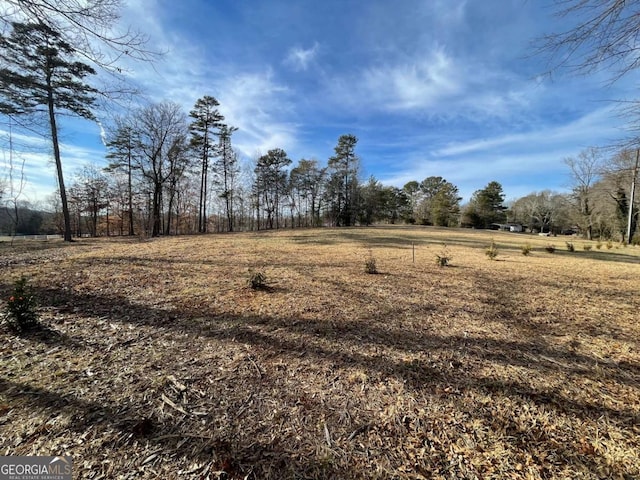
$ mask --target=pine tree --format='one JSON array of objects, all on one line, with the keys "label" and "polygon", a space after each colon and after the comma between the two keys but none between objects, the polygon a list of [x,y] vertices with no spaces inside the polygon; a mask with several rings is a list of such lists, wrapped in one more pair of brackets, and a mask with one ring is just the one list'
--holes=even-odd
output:
[{"label": "pine tree", "polygon": [[225,209],[227,220],[227,231],[233,231],[233,207],[234,185],[236,177],[239,171],[238,164],[238,157],[231,144],[231,136],[239,128],[221,124],[219,133],[218,158],[214,164],[217,183],[221,191],[220,196],[225,202]]},{"label": "pine tree", "polygon": [[198,233],[206,233],[207,229],[207,202],[208,178],[210,167],[210,161],[217,153],[217,146],[215,142],[215,138],[218,130],[224,118],[218,111],[219,102],[213,96],[204,96],[196,101],[194,108],[188,115],[194,120],[189,127],[191,135],[191,146],[197,153],[199,157],[201,165],[200,172],[200,185],[198,209]]},{"label": "pine tree", "polygon": [[106,171],[119,170],[124,170],[127,177],[127,192],[128,214],[128,221],[129,225],[128,232],[130,236],[134,236],[133,197],[132,177],[133,173],[133,155],[134,157],[137,141],[137,135],[134,128],[130,123],[123,119],[117,120],[115,129],[109,137],[107,144],[109,151],[106,158],[111,161]]},{"label": "pine tree", "polygon": [[332,196],[330,200],[333,205],[332,209],[335,213],[337,226],[349,226],[354,223],[355,215],[355,194],[357,190],[358,158],[355,153],[355,147],[358,140],[354,135],[348,134],[339,137],[338,143],[335,149],[335,155],[329,159],[328,166],[332,173],[330,177],[329,185]]},{"label": "pine tree", "polygon": [[57,118],[58,112],[62,110],[87,119],[94,119],[91,109],[95,101],[96,90],[84,82],[84,77],[96,73],[91,67],[74,59],[75,51],[71,45],[62,39],[61,35],[44,24],[24,23],[12,23],[12,29],[9,35],[0,37],[0,112],[9,115],[25,115],[41,113],[47,114],[51,137],[64,219],[64,241],[72,241],[70,217],[64,181],[58,135]]}]

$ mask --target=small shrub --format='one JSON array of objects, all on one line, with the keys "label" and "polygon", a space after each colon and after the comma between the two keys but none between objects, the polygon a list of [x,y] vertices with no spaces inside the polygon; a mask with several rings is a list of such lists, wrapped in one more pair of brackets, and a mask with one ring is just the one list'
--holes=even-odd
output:
[{"label": "small shrub", "polygon": [[9,325],[14,331],[22,332],[34,329],[38,324],[38,317],[36,309],[37,305],[31,289],[27,284],[27,279],[23,276],[15,282],[13,291],[7,302],[6,313],[6,318]]},{"label": "small shrub", "polygon": [[554,245],[552,244],[548,244],[545,248],[545,250],[549,253],[554,253],[556,249]]},{"label": "small shrub", "polygon": [[527,256],[531,253],[532,249],[531,245],[528,243],[526,244],[521,246],[521,249],[522,255]]},{"label": "small shrub", "polygon": [[378,272],[377,267],[376,260],[371,251],[369,251],[369,253],[366,259],[365,260],[365,272],[368,274],[377,274]]},{"label": "small shrub", "polygon": [[571,252],[575,252],[575,248],[573,243],[571,242],[566,242],[566,246],[568,251]]},{"label": "small shrub", "polygon": [[440,267],[444,267],[449,266],[452,259],[448,251],[447,252],[446,244],[443,244],[443,248],[440,254],[436,254],[436,264]]},{"label": "small shrub", "polygon": [[583,246],[583,250],[586,251],[590,251],[592,248],[592,246],[587,244],[584,244]]},{"label": "small shrub", "polygon": [[494,260],[498,255],[498,250],[497,246],[493,240],[490,245],[486,248],[485,253],[490,260]]},{"label": "small shrub", "polygon": [[613,242],[611,240],[607,240],[606,247],[608,249],[612,249],[613,247]]},{"label": "small shrub", "polygon": [[598,249],[598,250],[602,248],[602,244],[600,240],[598,240],[598,242],[596,244],[596,249]]},{"label": "small shrub", "polygon": [[256,290],[263,289],[267,289],[267,277],[263,272],[259,271],[251,271],[248,281],[248,286],[252,289]]},{"label": "small shrub", "polygon": [[631,245],[635,246],[639,246],[640,244],[640,237],[639,235],[635,235],[632,237],[631,244]]}]

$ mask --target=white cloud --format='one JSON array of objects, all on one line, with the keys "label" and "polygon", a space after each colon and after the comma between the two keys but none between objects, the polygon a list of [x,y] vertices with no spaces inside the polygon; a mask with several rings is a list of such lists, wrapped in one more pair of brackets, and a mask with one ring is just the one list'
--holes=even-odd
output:
[{"label": "white cloud", "polygon": [[590,142],[601,141],[608,136],[611,143],[620,132],[613,121],[615,111],[610,107],[605,107],[589,113],[567,124],[558,126],[551,126],[541,129],[523,133],[509,134],[487,139],[475,139],[470,141],[453,143],[432,153],[436,157],[448,157],[464,155],[482,152],[495,151],[499,149],[512,149],[517,148],[521,151],[527,151],[540,148],[541,144],[547,148],[554,145],[570,144],[572,145],[583,144],[585,148],[591,144]]},{"label": "white cloud", "polygon": [[434,48],[425,59],[418,59],[413,62],[393,66],[371,68],[365,71],[363,84],[369,95],[373,95],[381,99],[387,109],[403,109],[428,108],[436,103],[460,92],[462,82],[459,69],[451,57],[441,48]]},{"label": "white cloud", "polygon": [[311,48],[307,49],[299,47],[294,47],[290,49],[283,63],[296,71],[305,71],[318,54],[319,50],[319,43],[315,42]]},{"label": "white cloud", "polygon": [[257,152],[266,153],[268,149],[277,148],[290,149],[295,145],[296,137],[296,126],[292,123],[280,120],[280,118],[294,115],[292,106],[287,99],[289,92],[288,88],[275,82],[271,70],[257,73],[242,73],[225,78],[219,85],[221,109],[228,123],[239,128],[235,138],[235,146],[246,156],[252,156]]}]

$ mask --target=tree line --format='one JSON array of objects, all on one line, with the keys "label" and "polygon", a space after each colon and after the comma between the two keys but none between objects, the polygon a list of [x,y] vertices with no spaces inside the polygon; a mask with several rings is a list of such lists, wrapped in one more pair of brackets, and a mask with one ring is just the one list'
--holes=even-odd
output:
[{"label": "tree line", "polygon": [[[468,203],[463,206],[456,186],[439,176],[409,182],[401,188],[383,185],[373,177],[363,181],[356,147],[358,140],[353,134],[340,135],[332,156],[324,163],[312,158],[293,161],[283,149],[275,148],[255,157],[251,163],[242,162],[232,143],[237,128],[227,124],[218,109],[219,103],[212,95],[199,98],[188,115],[179,105],[167,100],[142,106],[114,119],[108,133],[107,168],[89,165],[76,174],[68,188],[64,177],[58,134],[58,117],[66,113],[93,121],[100,102],[109,101],[109,92],[90,83],[99,69],[118,74],[117,59],[124,56],[145,60],[152,54],[144,49],[144,38],[135,32],[108,37],[103,29],[116,21],[119,4],[114,0],[90,0],[81,12],[64,8],[68,0],[61,0],[59,8],[38,0],[20,0],[0,17],[4,27],[0,40],[0,112],[20,125],[43,126],[51,142],[59,190],[52,202],[56,214],[55,227],[70,241],[73,235],[162,235],[302,227],[368,225],[378,222],[399,222],[448,227],[499,228],[514,222],[534,232],[578,232],[589,238],[593,236],[631,241],[638,227],[638,203],[635,196],[639,151],[626,147],[607,159],[594,148],[565,160],[574,182],[570,193],[536,192],[506,204],[501,184],[494,181],[474,193]],[[12,178],[0,182],[0,196],[15,233],[24,223],[19,197],[23,185],[15,186]],[[567,38],[558,36],[557,41],[568,42]],[[98,47],[103,44],[111,56]]]}]

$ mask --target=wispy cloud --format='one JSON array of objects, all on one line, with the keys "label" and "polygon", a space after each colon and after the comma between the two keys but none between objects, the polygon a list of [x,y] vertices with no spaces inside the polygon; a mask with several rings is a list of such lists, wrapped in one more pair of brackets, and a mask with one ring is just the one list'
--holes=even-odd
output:
[{"label": "wispy cloud", "polygon": [[597,138],[601,141],[608,135],[612,142],[621,132],[615,121],[615,110],[611,107],[602,107],[566,124],[554,126],[548,126],[544,128],[523,133],[501,135],[497,137],[478,139],[462,142],[454,142],[432,153],[437,157],[448,157],[472,154],[474,153],[494,151],[502,149],[518,149],[524,151],[557,145],[565,144],[589,146],[591,141]]},{"label": "wispy cloud", "polygon": [[603,107],[571,121],[555,126],[545,126],[522,133],[501,135],[485,138],[478,138],[462,142],[453,142],[438,148],[416,149],[411,158],[407,160],[403,167],[384,177],[386,182],[400,187],[410,180],[420,180],[433,175],[444,177],[458,186],[461,193],[467,200],[473,192],[493,179],[510,186],[505,192],[510,199],[544,188],[565,189],[567,180],[563,159],[577,154],[580,150],[592,146],[595,139],[603,142],[607,138],[613,140],[621,133],[614,122],[615,110],[611,107]]},{"label": "wispy cloud", "polygon": [[294,47],[290,49],[283,63],[296,71],[303,71],[307,70],[309,66],[315,59],[319,51],[320,46],[318,42],[315,42],[311,48],[306,49],[299,47]]},{"label": "wispy cloud", "polygon": [[416,60],[412,62],[391,66],[369,68],[364,72],[363,79],[364,88],[368,95],[373,95],[381,100],[388,109],[404,109],[427,108],[460,92],[462,85],[461,71],[451,57],[447,55],[443,48],[435,47],[426,58]]},{"label": "wispy cloud", "polygon": [[292,148],[296,141],[296,124],[281,119],[294,116],[293,105],[286,99],[289,92],[287,87],[279,84],[274,80],[271,69],[263,72],[247,73],[242,73],[227,77],[218,86],[220,93],[221,111],[225,116],[227,122],[239,128],[236,137],[235,146],[246,156],[254,156],[257,152],[264,153],[268,150],[276,147],[285,149]]}]

